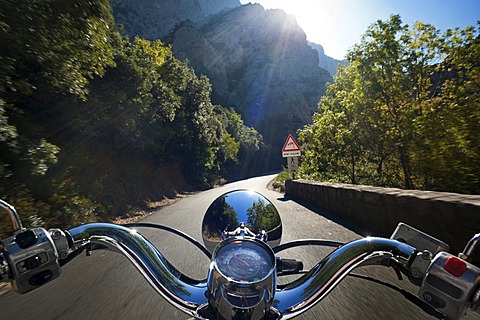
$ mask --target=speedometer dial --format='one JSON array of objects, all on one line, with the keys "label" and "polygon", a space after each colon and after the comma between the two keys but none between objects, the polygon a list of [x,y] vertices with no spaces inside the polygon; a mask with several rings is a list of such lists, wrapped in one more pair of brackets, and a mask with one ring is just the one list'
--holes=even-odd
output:
[{"label": "speedometer dial", "polygon": [[240,240],[231,242],[218,250],[215,260],[219,271],[227,277],[239,282],[255,282],[263,279],[269,275],[274,265],[271,254],[260,245],[254,242]]},{"label": "speedometer dial", "polygon": [[256,239],[234,238],[229,238],[218,244],[213,253],[213,259],[208,278],[208,290],[209,304],[218,310],[220,315],[226,319],[262,318],[273,303],[273,299],[276,287],[276,262],[274,252],[265,242]]}]

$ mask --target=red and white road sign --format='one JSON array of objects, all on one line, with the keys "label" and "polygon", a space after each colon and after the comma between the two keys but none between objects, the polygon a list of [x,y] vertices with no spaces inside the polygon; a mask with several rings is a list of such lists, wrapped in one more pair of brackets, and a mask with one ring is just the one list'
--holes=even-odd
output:
[{"label": "red and white road sign", "polygon": [[296,157],[301,155],[301,149],[299,145],[295,140],[291,134],[289,134],[282,149],[282,157]]}]

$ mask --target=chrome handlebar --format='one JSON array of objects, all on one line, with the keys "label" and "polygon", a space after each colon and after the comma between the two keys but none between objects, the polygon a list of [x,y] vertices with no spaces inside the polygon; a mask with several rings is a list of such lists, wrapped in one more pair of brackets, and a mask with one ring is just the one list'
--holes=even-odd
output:
[{"label": "chrome handlebar", "polygon": [[[5,247],[0,254],[0,261],[7,261],[9,268],[3,267],[4,278],[0,277],[0,281],[13,281],[15,289],[21,293],[32,290],[59,276],[59,266],[72,259],[84,250],[107,249],[124,255],[138,270],[155,290],[174,306],[191,316],[202,319],[206,318],[202,312],[208,305],[208,287],[210,279],[196,281],[184,275],[171,265],[156,247],[134,229],[112,224],[100,223],[91,223],[74,228],[64,233],[54,229],[47,231],[38,227],[26,235],[22,235],[23,242],[19,246],[18,241],[19,234],[3,241]],[[416,248],[396,240],[368,237],[345,244],[336,249],[300,278],[286,286],[275,290],[275,298],[271,307],[272,313],[278,315],[278,319],[290,319],[308,310],[324,298],[355,268],[367,265],[397,266],[402,270],[410,270],[412,266],[417,265],[416,260],[426,258]],[[467,262],[454,261],[450,264],[454,269],[448,270],[445,263],[439,265],[438,261],[458,258],[441,251],[438,259],[434,257],[424,271],[424,276],[420,291],[424,297],[434,297],[444,302],[451,318],[461,318],[466,307],[476,308],[480,299],[479,283],[480,269]],[[428,279],[437,279],[440,270],[444,284],[448,282],[448,277],[452,276],[452,283],[462,282],[462,295],[450,301],[448,296],[444,297]],[[64,254],[66,242],[68,245],[68,255]],[[442,312],[441,305],[436,305],[437,310]],[[464,273],[468,280],[463,280]]]},{"label": "chrome handlebar", "polygon": [[186,313],[192,316],[196,316],[196,311],[199,306],[208,303],[205,294],[207,287],[206,281],[195,283],[183,278],[181,273],[173,267],[157,249],[145,238],[133,229],[111,224],[94,223],[77,227],[68,231],[74,241],[77,250],[81,250],[86,247],[90,247],[95,244],[103,246],[115,252],[123,254],[139,271],[153,288],[168,301],[176,307]]},{"label": "chrome handlebar", "polygon": [[[115,252],[123,254],[139,271],[153,288],[168,301],[182,311],[194,317],[203,318],[197,311],[207,304],[208,300],[205,295],[207,291],[207,280],[195,283],[192,279],[184,279],[182,274],[171,265],[157,249],[154,245],[133,229],[111,224],[101,224],[95,223],[81,226],[68,231],[74,241],[77,250],[93,244],[98,244]],[[401,264],[406,266],[415,252],[415,248],[403,243],[393,240],[381,238],[366,238],[351,242],[335,250],[309,271],[290,286],[276,290],[274,303],[272,307],[282,314],[282,319],[290,319],[307,310],[323,299],[333,288],[355,268],[367,265],[389,265],[392,259]]]},{"label": "chrome handlebar", "polygon": [[390,260],[394,259],[406,265],[415,252],[414,248],[403,243],[394,240],[379,238],[373,238],[369,237],[351,242],[335,250],[307,273],[291,285],[282,290],[276,292],[275,298],[278,302],[273,306],[282,313],[284,319],[292,318],[312,307],[321,300],[355,268],[367,265],[390,265]]}]

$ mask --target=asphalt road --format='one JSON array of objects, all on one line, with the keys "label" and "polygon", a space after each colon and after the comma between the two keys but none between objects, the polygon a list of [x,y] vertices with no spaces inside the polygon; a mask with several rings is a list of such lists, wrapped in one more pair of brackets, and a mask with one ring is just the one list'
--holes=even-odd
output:
[{"label": "asphalt road", "polygon": [[[110,252],[96,251],[91,257],[81,256],[63,268],[63,272],[61,277],[39,289],[24,295],[11,292],[0,296],[0,319],[16,320],[21,319],[116,319],[188,319],[188,317],[172,307],[154,291],[127,260],[121,256]],[[255,190],[263,194],[272,201],[280,213],[284,227],[282,242],[303,238],[319,238],[346,241],[357,239],[363,236],[356,233],[354,227],[348,228],[302,206],[276,192],[266,189],[267,184],[274,176],[264,176],[234,183],[186,197],[180,201],[151,215],[144,221],[164,224],[178,229],[201,241],[201,224],[204,212],[216,197],[230,190],[244,188]],[[437,319],[406,299],[402,292],[361,278],[347,277],[330,295],[297,319],[353,319],[357,320],[378,319]],[[206,277],[209,260],[193,246],[180,238],[171,236],[162,231],[148,230],[141,230],[179,270],[194,278],[202,279]],[[409,292],[415,293],[417,289],[406,281],[399,281],[392,270],[381,267],[366,267],[357,272],[384,281]],[[314,265],[331,250],[314,247],[306,249],[293,249],[285,251],[282,256],[301,259],[307,267]]]}]

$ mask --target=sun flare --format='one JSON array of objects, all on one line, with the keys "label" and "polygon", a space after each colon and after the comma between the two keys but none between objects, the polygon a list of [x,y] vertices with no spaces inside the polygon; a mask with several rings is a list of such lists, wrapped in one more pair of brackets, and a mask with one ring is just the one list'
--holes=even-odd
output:
[{"label": "sun flare", "polygon": [[[262,1],[262,5],[266,8],[275,8],[284,10],[286,13],[294,16],[298,24],[305,32],[309,41],[321,44],[329,43],[328,38],[339,36],[338,31],[345,22],[338,21],[338,17],[342,15],[343,8],[334,0],[321,1],[303,0],[290,1],[292,0],[268,0],[266,1]],[[332,29],[331,26],[338,24],[338,28]],[[329,48],[324,49],[328,52]]]}]

